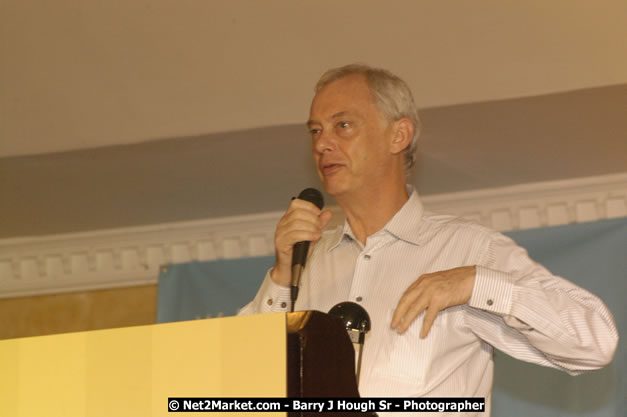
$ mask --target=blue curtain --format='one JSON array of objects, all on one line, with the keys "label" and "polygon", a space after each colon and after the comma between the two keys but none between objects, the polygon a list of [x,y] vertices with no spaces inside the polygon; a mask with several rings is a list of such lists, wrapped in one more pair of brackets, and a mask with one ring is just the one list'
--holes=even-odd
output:
[{"label": "blue curtain", "polygon": [[[495,380],[493,402],[493,416],[515,417],[540,416],[627,417],[627,374],[625,341],[621,340],[613,363],[604,369],[573,377],[559,371],[517,361],[500,352],[495,353]],[[555,274],[562,276],[600,296],[613,313],[620,335],[627,335],[627,218],[594,222],[506,233],[528,250],[532,258],[543,264]],[[267,269],[273,264],[274,257],[264,257],[189,263],[169,266],[163,269],[159,279],[158,306],[158,323],[235,314],[236,310],[253,298]]]}]

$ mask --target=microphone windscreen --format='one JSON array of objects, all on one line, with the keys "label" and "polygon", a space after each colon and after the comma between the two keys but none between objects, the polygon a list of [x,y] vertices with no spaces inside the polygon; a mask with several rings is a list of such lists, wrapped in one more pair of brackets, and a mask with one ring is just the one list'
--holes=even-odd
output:
[{"label": "microphone windscreen", "polygon": [[322,195],[320,191],[314,188],[306,188],[299,194],[298,198],[312,203],[320,209],[322,209],[324,205],[324,200]]},{"label": "microphone windscreen", "polygon": [[347,301],[339,303],[334,306],[329,310],[328,314],[340,318],[344,324],[347,330],[362,330],[362,324],[364,329],[367,333],[371,327],[371,323],[369,315],[365,309],[360,305],[356,303]]}]

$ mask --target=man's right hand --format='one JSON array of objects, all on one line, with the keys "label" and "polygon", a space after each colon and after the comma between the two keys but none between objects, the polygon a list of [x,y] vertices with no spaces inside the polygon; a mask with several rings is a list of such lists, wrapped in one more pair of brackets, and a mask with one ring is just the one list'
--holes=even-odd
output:
[{"label": "man's right hand", "polygon": [[314,244],[322,237],[322,231],[332,217],[332,213],[329,209],[320,211],[313,203],[299,199],[293,199],[286,212],[279,222],[275,234],[275,242],[276,258],[275,265],[271,272],[271,278],[277,284],[283,286],[289,286],[291,282],[291,269],[293,246],[297,243],[303,241],[311,241],[308,256],[311,254]]}]

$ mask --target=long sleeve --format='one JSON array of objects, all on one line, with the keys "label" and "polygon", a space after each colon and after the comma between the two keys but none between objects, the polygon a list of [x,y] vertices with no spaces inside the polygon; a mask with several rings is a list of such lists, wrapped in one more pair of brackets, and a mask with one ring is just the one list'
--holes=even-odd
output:
[{"label": "long sleeve", "polygon": [[618,344],[618,334],[611,314],[599,298],[587,291],[564,279],[553,275],[543,267],[530,259],[525,250],[503,235],[494,232],[491,237],[483,264],[477,267],[475,286],[467,308],[466,324],[477,336],[497,348],[519,359],[561,369],[573,374],[592,369],[597,369],[611,362]]},{"label": "long sleeve", "polygon": [[270,277],[270,270],[268,270],[263,282],[254,299],[249,303],[238,311],[238,315],[258,314],[272,312],[285,312],[289,311],[290,303],[290,288],[281,286],[274,283]]}]

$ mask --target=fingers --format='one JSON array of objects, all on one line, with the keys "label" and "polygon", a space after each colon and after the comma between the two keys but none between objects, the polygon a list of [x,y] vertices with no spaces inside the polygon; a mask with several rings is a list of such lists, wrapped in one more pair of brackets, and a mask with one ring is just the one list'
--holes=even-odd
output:
[{"label": "fingers", "polygon": [[331,219],[333,214],[329,209],[322,211],[319,217],[320,227],[323,229],[327,226]]},{"label": "fingers", "polygon": [[400,333],[404,333],[419,316],[424,313],[420,337],[424,338],[428,335],[439,312],[447,308],[466,303],[470,297],[474,280],[475,270],[474,266],[453,268],[445,271],[440,271],[422,275],[408,288],[400,299],[392,318],[391,327]]},{"label": "fingers", "polygon": [[317,215],[320,214],[321,211],[317,206],[310,202],[305,200],[297,199],[293,199],[290,204],[286,212],[287,213],[296,210],[305,210]]},{"label": "fingers", "polygon": [[291,248],[296,242],[305,241],[316,241],[321,237],[322,231],[320,219],[321,212],[316,206],[311,203],[297,199],[292,201],[288,209],[277,226],[275,237],[275,242],[278,247],[291,252]]},{"label": "fingers", "polygon": [[423,322],[420,334],[421,339],[427,336],[439,312],[450,307],[467,303],[472,293],[476,274],[476,266],[464,266],[422,275],[412,284],[408,288],[400,299],[392,319],[391,327],[400,333],[404,333],[418,316],[424,312]]},{"label": "fingers", "polygon": [[[289,285],[291,278],[291,267],[293,247],[297,242],[305,241],[316,242],[322,237],[322,229],[329,223],[332,213],[328,210],[322,211],[310,202],[298,199],[293,199],[286,212],[279,222],[276,229],[275,234],[276,263],[271,276],[275,282],[281,285]],[[313,248],[313,243],[310,247],[310,255]]]},{"label": "fingers", "polygon": [[401,334],[405,333],[410,326],[418,316],[424,312],[429,306],[429,298],[426,293],[422,291],[422,288],[414,283],[408,289],[401,298],[394,313],[391,325],[391,327]]},{"label": "fingers", "polygon": [[288,247],[293,245],[294,243],[302,241],[313,241],[318,240],[321,236],[321,230],[314,219],[295,219],[287,219],[277,227],[277,240],[279,240],[283,243],[287,244]]},{"label": "fingers", "polygon": [[[400,299],[395,310],[391,324],[391,328],[400,329],[401,322],[407,322],[405,317],[413,305],[417,312],[416,317],[421,313],[420,306],[415,305],[421,293],[419,286],[422,277],[419,277],[415,282],[411,284],[403,294]],[[425,305],[423,309],[427,306]]]},{"label": "fingers", "polygon": [[425,316],[423,320],[423,325],[421,329],[420,336],[421,338],[425,338],[428,334],[432,326],[437,315],[442,309],[432,305],[425,311]]},{"label": "fingers", "polygon": [[409,310],[404,314],[399,317],[398,322],[396,329],[399,334],[404,334],[407,330],[416,319],[419,316],[428,308],[428,300],[424,300],[422,299],[413,304]]},{"label": "fingers", "polygon": [[394,314],[391,326],[394,330],[395,328],[399,334],[403,334],[420,315],[424,313],[423,322],[420,334],[420,338],[425,338],[428,334],[439,312],[445,308],[437,303],[437,298],[432,296],[427,292],[414,288],[413,290],[405,293],[401,299]]}]

